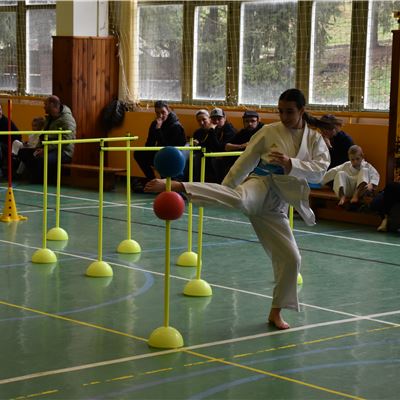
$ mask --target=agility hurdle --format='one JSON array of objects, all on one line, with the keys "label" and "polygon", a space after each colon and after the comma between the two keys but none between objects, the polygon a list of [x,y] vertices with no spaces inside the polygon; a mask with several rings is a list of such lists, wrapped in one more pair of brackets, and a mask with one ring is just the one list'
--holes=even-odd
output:
[{"label": "agility hurdle", "polygon": [[[104,159],[104,155],[102,155],[105,151],[112,152],[117,151],[121,152],[146,151],[157,151],[162,149],[165,147],[129,147],[131,146],[123,147],[108,147],[100,146],[100,171],[101,171],[99,179],[99,200],[99,227],[102,227],[102,218],[103,210],[102,212],[103,204],[102,195],[103,187],[103,179]],[[98,262],[103,264],[92,263],[89,267],[86,273],[89,276],[109,276],[111,267],[105,267],[104,266],[101,257],[102,239],[100,229],[99,231],[99,244],[98,242],[99,250],[99,257]],[[177,146],[176,148],[177,150],[188,151],[198,150],[202,148],[200,147]],[[130,179],[130,175],[127,174],[127,179]],[[104,273],[107,275],[101,275],[103,274],[102,270],[104,268]],[[127,156],[127,160],[131,160]],[[128,227],[128,229],[128,235],[130,232]],[[129,194],[129,200],[130,198],[130,192]]]},{"label": "agility hurdle", "polygon": [[[60,202],[61,180],[61,144],[90,143],[108,142],[126,140],[137,140],[138,136],[132,137],[98,138],[82,139],[74,139],[64,140],[60,139],[63,131],[45,131],[45,139],[42,143],[44,146],[44,160],[43,189],[43,231],[42,248],[37,250],[32,257],[32,263],[53,263],[57,261],[57,257],[53,251],[47,248],[47,205],[48,189],[48,145],[53,144],[58,144],[57,175],[56,202],[56,227],[49,231],[51,240],[65,241],[68,240],[68,233],[59,226],[60,217]],[[54,133],[59,135],[59,140],[48,141],[48,132]]]},{"label": "agility hurdle", "polygon": [[[193,211],[193,205],[191,200],[189,198],[188,203],[188,230],[187,251],[183,252],[177,259],[176,264],[177,266],[186,267],[196,267],[198,260],[198,254],[192,251],[192,233]],[[189,156],[189,163],[188,178],[189,182],[193,182],[193,151],[190,151]],[[189,146],[193,148],[193,138],[190,138]]]}]

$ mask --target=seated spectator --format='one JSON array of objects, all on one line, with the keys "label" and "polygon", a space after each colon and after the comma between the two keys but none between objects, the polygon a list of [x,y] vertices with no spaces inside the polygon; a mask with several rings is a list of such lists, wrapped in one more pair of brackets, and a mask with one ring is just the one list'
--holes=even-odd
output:
[{"label": "seated spectator", "polygon": [[[213,138],[215,138],[215,132],[214,130],[215,126],[212,122],[208,110],[202,109],[196,112],[195,116],[199,127],[193,134],[193,146],[200,146],[203,148],[208,149],[212,148]],[[203,155],[203,151],[194,151],[193,156],[193,181],[200,181],[201,176],[201,160]],[[206,161],[206,182],[209,179],[213,179],[213,170],[210,165],[210,161],[208,158]],[[186,181],[189,179],[188,166],[188,162],[187,161],[185,168],[184,176]]]},{"label": "seated spectator", "polygon": [[382,221],[376,231],[383,232],[397,232],[400,228],[400,180],[397,176],[397,181],[391,182],[386,185],[383,191],[380,192],[372,201],[370,206],[371,210],[378,212],[382,216]]},{"label": "seated spectator", "polygon": [[[0,135],[0,166],[3,177],[7,177],[8,165],[8,135]],[[8,128],[9,120],[3,113],[2,107],[0,103],[0,131],[7,131],[10,129]],[[18,134],[14,134],[16,135],[12,135],[12,140],[11,138],[12,143],[17,140],[18,141],[22,141],[22,136]],[[18,131],[17,127],[12,120],[10,123],[11,131]]]},{"label": "seated spectator", "polygon": [[[155,101],[154,106],[156,117],[152,122],[149,128],[147,139],[145,145],[146,147],[179,146],[185,146],[186,140],[184,129],[175,113],[171,111],[168,104],[164,101]],[[155,179],[154,166],[154,157],[157,151],[138,151],[134,153],[134,158],[143,172],[147,180]]]},{"label": "seated spectator", "polygon": [[[243,128],[237,133],[232,138],[229,142],[225,144],[224,150],[228,152],[235,151],[241,151],[245,150],[250,139],[258,130],[265,125],[260,121],[259,114],[255,111],[248,110],[244,112],[242,117],[243,123]],[[238,157],[222,157],[218,160],[219,164],[218,170],[222,175],[222,179],[223,179]]]},{"label": "seated spectator", "polygon": [[[44,127],[43,131],[55,131],[60,130],[72,132],[62,134],[62,140],[68,140],[75,139],[76,123],[71,111],[69,107],[61,103],[60,99],[57,96],[53,95],[46,98],[44,102],[44,107],[46,115]],[[32,148],[22,148],[19,152],[19,158],[25,165],[30,175],[30,180],[34,183],[39,183],[43,181],[44,151],[42,143],[44,139],[44,135],[40,135],[38,144],[32,152]],[[54,182],[56,178],[57,174],[58,145],[48,145],[48,177],[50,182]],[[74,144],[62,144],[61,163],[71,163],[74,150]],[[48,140],[58,140],[58,134],[48,134]]]},{"label": "seated spectator", "polygon": [[215,131],[219,144],[216,151],[224,151],[225,144],[235,135],[237,131],[231,123],[227,119],[224,111],[220,108],[214,108],[210,114],[211,120],[215,126]]},{"label": "seated spectator", "polygon": [[[26,170],[26,166],[21,159],[21,154],[26,160],[27,155],[24,156],[23,153],[34,153],[35,150],[39,143],[40,135],[38,134],[30,134],[28,140],[18,145],[18,150],[15,145],[18,141],[13,142],[13,154],[15,154],[18,159],[18,165],[16,173],[20,176],[24,174]],[[31,123],[32,131],[42,131],[44,127],[45,123],[45,118],[40,116],[33,118]]]},{"label": "seated spectator", "polygon": [[331,161],[329,168],[333,168],[344,163],[348,161],[348,151],[350,147],[354,144],[353,139],[341,129],[343,125],[343,121],[330,114],[321,116],[321,121],[326,122],[332,125],[332,129],[321,129],[321,132],[328,147],[330,153]]},{"label": "seated spectator", "polygon": [[374,192],[379,182],[379,174],[375,168],[365,160],[363,152],[360,146],[354,145],[349,148],[348,155],[349,161],[346,162],[329,170],[325,175],[323,179],[323,184],[333,180],[333,189],[339,199],[338,205],[343,206],[349,199],[351,204],[357,204],[365,194]]}]

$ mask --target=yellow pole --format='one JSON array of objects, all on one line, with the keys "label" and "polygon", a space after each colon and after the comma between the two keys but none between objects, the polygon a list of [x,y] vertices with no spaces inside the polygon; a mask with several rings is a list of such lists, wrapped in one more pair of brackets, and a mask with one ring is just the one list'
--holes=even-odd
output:
[{"label": "yellow pole", "polygon": [[103,197],[104,175],[104,152],[102,148],[104,145],[104,141],[100,141],[100,155],[99,153],[100,158],[99,162],[100,164],[99,179],[99,213],[98,236],[98,261],[102,262],[102,250],[103,236],[102,238],[103,232]]},{"label": "yellow pole", "polygon": [[289,219],[290,227],[293,231],[294,225],[293,219],[294,215],[293,206],[290,205],[289,208]]},{"label": "yellow pole", "polygon": [[129,149],[130,145],[130,142],[128,139],[127,144],[128,148],[126,152],[126,161],[127,177],[126,181],[127,193],[127,239],[131,241],[131,174],[130,153]]},{"label": "yellow pole", "polygon": [[[193,216],[193,205],[191,201],[189,201],[188,204],[188,252],[192,252],[192,230],[193,222],[192,224]],[[189,177],[188,175],[189,182],[193,182],[193,150],[190,150],[189,155]],[[190,146],[193,147],[193,138],[190,138]]]},{"label": "yellow pole", "polygon": [[103,197],[104,175],[104,153],[103,148],[104,144],[104,140],[100,140],[99,167],[99,211],[98,234],[98,260],[91,263],[86,271],[86,276],[97,277],[108,277],[113,276],[113,271],[110,265],[106,262],[102,261],[103,225]]},{"label": "yellow pole", "polygon": [[[201,275],[202,253],[202,247],[203,225],[203,221],[204,209],[203,207],[199,207],[198,228],[198,252],[197,250],[198,255],[197,262],[196,279],[201,279]],[[203,156],[201,160],[201,174],[200,178],[201,184],[205,182],[206,157]]]},{"label": "yellow pole", "polygon": [[58,135],[58,139],[60,142],[58,143],[57,150],[58,154],[57,155],[57,178],[56,199],[56,228],[59,228],[60,224],[60,202],[61,180],[61,163],[62,151],[62,147],[61,143],[62,135],[60,132]]},{"label": "yellow pole", "polygon": [[[169,308],[170,286],[170,235],[171,221],[166,219],[166,240],[165,267],[164,293],[164,302],[165,306],[164,321],[164,326],[167,327],[169,326]],[[166,191],[171,191],[171,178],[167,176],[166,183]]]},{"label": "yellow pole", "polygon": [[[48,187],[47,183],[48,179],[48,146],[44,145],[43,169],[43,236],[42,245],[45,250],[47,246],[47,237],[46,239],[47,231],[47,203]],[[47,140],[48,136],[49,135],[45,135],[44,137],[45,141]]]}]

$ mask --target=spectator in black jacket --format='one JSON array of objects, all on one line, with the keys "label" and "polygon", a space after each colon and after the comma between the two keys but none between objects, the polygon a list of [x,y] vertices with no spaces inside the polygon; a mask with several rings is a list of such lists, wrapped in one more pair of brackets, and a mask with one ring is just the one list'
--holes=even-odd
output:
[{"label": "spectator in black jacket", "polygon": [[[8,135],[0,135],[0,165],[3,176],[5,177],[7,176],[8,162]],[[8,131],[9,127],[8,128],[9,121],[7,117],[3,113],[2,107],[0,103],[0,131]],[[20,134],[12,135],[11,143],[15,140],[21,141],[22,137]],[[18,129],[14,122],[10,120],[10,125],[11,131],[18,131]]]},{"label": "spectator in black jacket", "polygon": [[[228,152],[239,151],[244,151],[250,139],[258,130],[264,126],[264,123],[260,122],[259,114],[256,111],[248,110],[244,112],[242,117],[243,123],[243,128],[239,132],[235,134],[229,142],[225,144],[224,150]],[[221,175],[223,179],[238,157],[231,156],[233,157],[221,157],[219,160],[218,171]]]},{"label": "spectator in black jacket", "polygon": [[[235,135],[236,131],[232,124],[227,121],[224,111],[220,108],[214,108],[209,115],[208,110],[201,110],[196,113],[196,118],[200,127],[193,135],[196,144],[201,146],[208,152],[223,152],[226,144]],[[206,173],[205,180],[208,182],[220,183],[224,177],[218,172],[219,168],[219,158],[207,157],[206,164]],[[197,151],[194,156],[194,181],[200,181],[200,169],[202,153]]]},{"label": "spectator in black jacket", "polygon": [[321,121],[329,123],[334,127],[331,129],[322,129],[321,131],[330,153],[331,161],[330,165],[328,169],[335,167],[344,163],[348,161],[348,151],[351,146],[355,144],[352,138],[342,130],[343,121],[330,114],[327,114],[321,117]]},{"label": "spectator in black jacket", "polygon": [[[148,136],[145,145],[146,147],[163,146],[185,146],[186,142],[186,138],[183,126],[180,123],[176,114],[171,111],[168,105],[165,101],[156,101],[154,104],[156,119],[151,124],[148,132]],[[154,157],[157,151],[138,151],[134,153],[134,158],[139,165],[147,179],[150,180],[155,178],[154,169]]]}]

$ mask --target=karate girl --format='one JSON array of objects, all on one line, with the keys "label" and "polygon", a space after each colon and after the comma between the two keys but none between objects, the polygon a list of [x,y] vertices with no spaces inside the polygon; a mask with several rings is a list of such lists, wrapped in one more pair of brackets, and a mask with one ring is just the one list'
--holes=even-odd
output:
[{"label": "karate girl", "polygon": [[[213,205],[239,209],[248,217],[262,245],[272,261],[275,283],[272,304],[267,320],[278,329],[289,329],[289,324],[281,317],[281,309],[285,308],[299,311],[297,292],[297,277],[300,270],[301,258],[296,242],[289,224],[288,213],[288,204],[292,204],[308,225],[315,225],[315,218],[308,201],[309,189],[307,182],[320,183],[330,163],[329,151],[322,136],[313,128],[327,128],[327,124],[305,113],[305,97],[299,89],[289,89],[280,95],[278,107],[281,122],[266,125],[254,134],[245,150],[232,167],[221,184],[172,182],[172,190],[186,193],[188,198],[200,206]],[[145,188],[145,192],[160,192],[165,190],[165,181],[156,179],[149,182]]]}]

